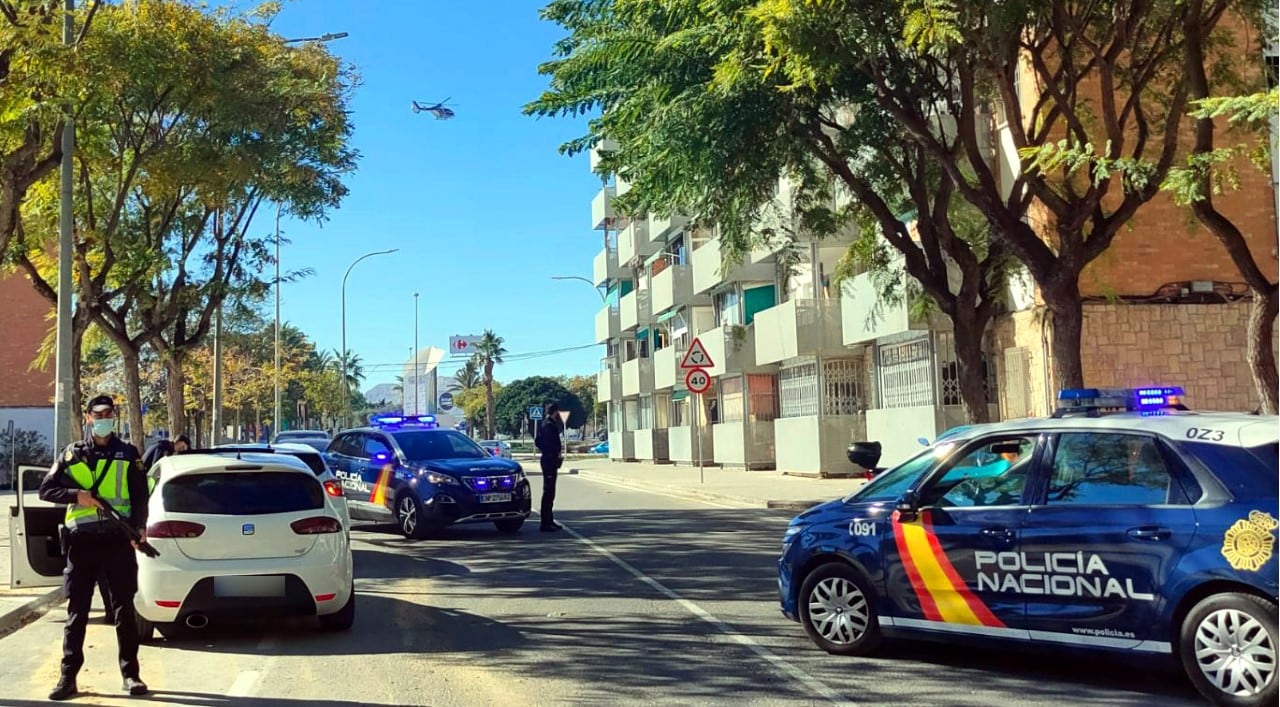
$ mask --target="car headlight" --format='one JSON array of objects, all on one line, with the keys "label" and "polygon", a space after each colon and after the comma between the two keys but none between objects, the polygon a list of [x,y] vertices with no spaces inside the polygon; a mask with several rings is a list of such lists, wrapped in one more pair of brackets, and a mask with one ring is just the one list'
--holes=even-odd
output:
[{"label": "car headlight", "polygon": [[804,531],[805,526],[801,525],[790,525],[786,529],[782,543],[784,548],[794,541],[798,535]]},{"label": "car headlight", "polygon": [[431,483],[437,485],[452,485],[457,486],[461,484],[456,478],[448,475],[437,472],[427,472],[426,476],[426,480]]},{"label": "car headlight", "polygon": [[513,474],[515,482],[518,482],[526,479],[526,475],[522,468],[517,468]]}]

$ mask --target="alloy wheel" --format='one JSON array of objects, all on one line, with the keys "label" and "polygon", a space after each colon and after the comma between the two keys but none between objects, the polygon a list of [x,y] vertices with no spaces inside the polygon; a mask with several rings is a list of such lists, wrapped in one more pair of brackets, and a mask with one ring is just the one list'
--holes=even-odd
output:
[{"label": "alloy wheel", "polygon": [[406,535],[410,535],[416,530],[417,524],[417,509],[414,500],[408,496],[404,496],[400,502],[400,510],[401,526],[403,531]]},{"label": "alloy wheel", "polygon": [[869,609],[866,598],[853,582],[843,577],[835,576],[824,579],[812,588],[808,601],[809,618],[813,626],[824,639],[834,644],[847,645],[854,643],[867,631],[869,620]]},{"label": "alloy wheel", "polygon": [[1270,634],[1262,623],[1246,612],[1235,609],[1220,609],[1205,616],[1196,629],[1194,646],[1196,662],[1206,679],[1216,688],[1225,694],[1244,697],[1258,696],[1275,678],[1277,659],[1276,647]]}]

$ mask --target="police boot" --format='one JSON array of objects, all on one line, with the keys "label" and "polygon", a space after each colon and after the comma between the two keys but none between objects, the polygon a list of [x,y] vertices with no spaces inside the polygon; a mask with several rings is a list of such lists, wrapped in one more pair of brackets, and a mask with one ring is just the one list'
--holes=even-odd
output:
[{"label": "police boot", "polygon": [[52,692],[48,696],[50,700],[57,701],[63,701],[69,699],[77,694],[78,690],[75,677],[63,675],[59,680]]},{"label": "police boot", "polygon": [[148,694],[148,687],[138,677],[125,677],[123,683],[123,689],[133,696],[138,696]]}]

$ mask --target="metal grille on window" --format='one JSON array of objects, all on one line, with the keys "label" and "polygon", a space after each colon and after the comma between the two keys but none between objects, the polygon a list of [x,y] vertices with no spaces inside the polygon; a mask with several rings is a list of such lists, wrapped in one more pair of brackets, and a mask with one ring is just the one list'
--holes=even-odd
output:
[{"label": "metal grille on window", "polygon": [[[938,365],[939,388],[943,406],[959,406],[963,404],[959,375],[959,368],[955,353],[954,342],[954,334],[950,332],[938,332],[937,337],[939,358]],[[982,377],[986,404],[997,404],[997,392],[995,362],[991,356],[984,352],[982,356]]]},{"label": "metal grille on window", "polygon": [[928,338],[919,338],[908,341],[877,346],[877,352],[881,399],[881,408],[896,408],[926,406],[934,404],[933,387],[933,369],[930,342]]},{"label": "metal grille on window", "polygon": [[817,365],[815,361],[781,369],[779,379],[781,418],[817,415],[819,410],[819,398]]},{"label": "metal grille on window", "polygon": [[863,395],[861,385],[862,363],[861,359],[837,359],[823,361],[824,382],[823,411],[825,415],[856,415],[862,407]]}]

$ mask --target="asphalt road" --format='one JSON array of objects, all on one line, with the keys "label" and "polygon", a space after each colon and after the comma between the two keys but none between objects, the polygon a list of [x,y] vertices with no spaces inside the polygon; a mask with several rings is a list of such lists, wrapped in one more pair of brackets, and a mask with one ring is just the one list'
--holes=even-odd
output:
[{"label": "asphalt road", "polygon": [[[154,691],[146,700],[121,696],[113,633],[94,616],[89,629],[79,704],[122,705],[145,704],[256,707],[536,704],[827,704],[832,702],[949,705],[1032,704],[1199,704],[1193,689],[1172,668],[1111,658],[1077,658],[1051,652],[991,651],[924,643],[891,643],[875,658],[849,659],[830,656],[811,646],[800,627],[778,614],[774,566],[787,513],[697,503],[566,476],[561,479],[563,533],[538,533],[535,519],[516,537],[502,536],[486,525],[455,528],[443,539],[407,542],[388,526],[359,522],[353,535],[359,600],[356,626],[346,634],[322,634],[307,622],[217,627],[142,649],[143,677]],[[62,609],[0,640],[0,705],[40,705],[57,678]]]}]

